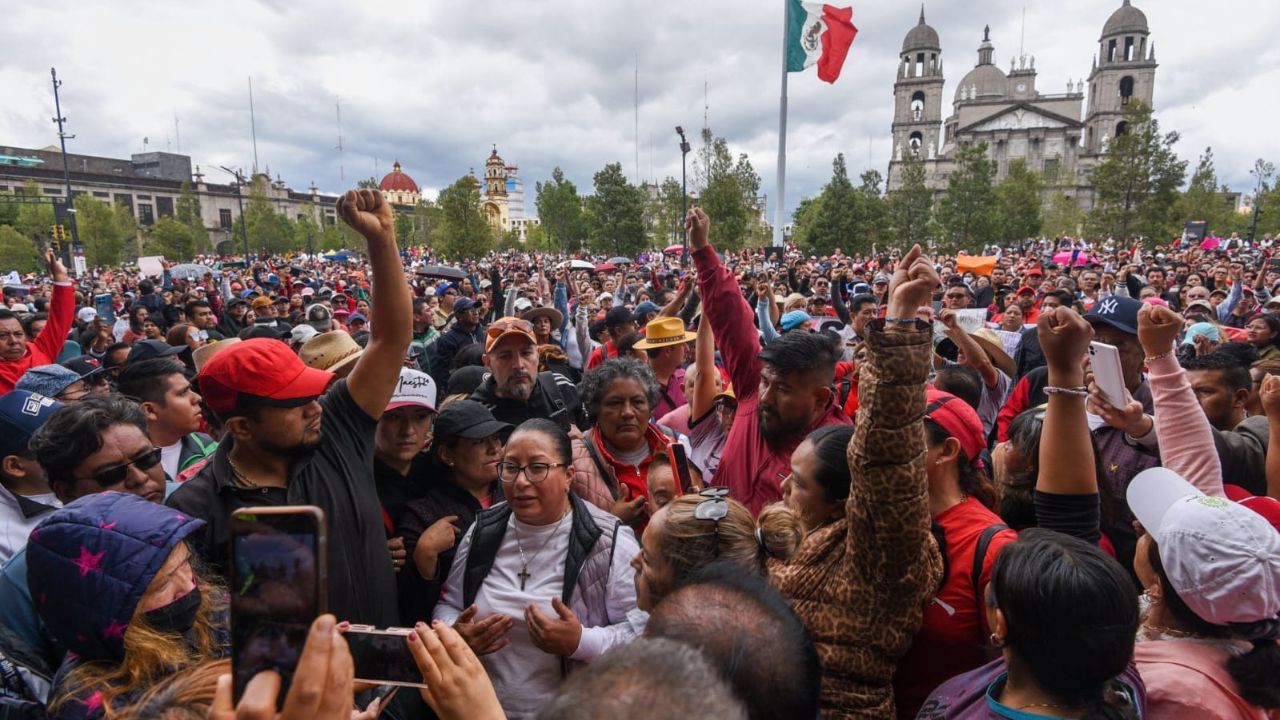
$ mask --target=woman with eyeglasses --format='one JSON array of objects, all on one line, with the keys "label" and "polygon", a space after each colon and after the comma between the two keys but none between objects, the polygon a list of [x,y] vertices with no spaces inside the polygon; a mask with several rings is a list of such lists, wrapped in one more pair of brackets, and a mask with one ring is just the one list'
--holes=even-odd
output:
[{"label": "woman with eyeglasses", "polygon": [[[925,387],[932,349],[930,326],[916,319],[917,308],[928,304],[939,281],[931,261],[916,246],[899,262],[890,285],[887,317],[867,324],[867,358],[860,368],[858,419],[844,449],[844,467],[837,461],[840,437],[834,429],[802,443],[810,447],[792,454],[788,504],[800,508],[807,534],[794,558],[769,561],[770,582],[787,597],[812,637],[823,666],[821,708],[824,718],[889,717],[894,714],[893,672],[921,623],[921,609],[937,588],[941,564],[929,527],[924,419]],[[810,488],[812,503],[798,503],[797,490]],[[843,501],[834,490],[837,478],[842,481]]]},{"label": "woman with eyeglasses", "polygon": [[458,548],[434,619],[451,624],[480,657],[508,718],[531,718],[554,693],[573,664],[592,660],[637,634],[628,617],[636,608],[634,572],[629,563],[638,550],[633,532],[617,518],[572,494],[572,452],[569,436],[549,419],[533,419],[520,424],[509,438],[497,467],[506,501],[479,513]]},{"label": "woman with eyeglasses", "polygon": [[26,555],[30,591],[47,632],[69,653],[53,679],[48,708],[54,719],[110,718],[156,683],[183,670],[226,655],[229,649],[225,592],[206,575],[186,543],[205,523],[130,494],[107,492],[87,496],[51,513],[33,532]]}]

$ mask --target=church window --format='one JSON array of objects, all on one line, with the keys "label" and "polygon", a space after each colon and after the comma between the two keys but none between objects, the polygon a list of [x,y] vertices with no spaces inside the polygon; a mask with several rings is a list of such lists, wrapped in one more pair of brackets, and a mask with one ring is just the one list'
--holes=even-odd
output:
[{"label": "church window", "polygon": [[1056,182],[1060,167],[1060,160],[1057,158],[1048,158],[1044,160],[1043,175],[1045,179],[1051,183]]},{"label": "church window", "polygon": [[1117,43],[1115,39],[1109,41],[1107,54],[1107,58],[1108,62],[1114,62],[1116,59]]},{"label": "church window", "polygon": [[910,106],[913,121],[918,121],[922,120],[924,107],[925,97],[924,92],[918,91],[913,94]]},{"label": "church window", "polygon": [[1131,36],[1125,38],[1124,57],[1125,61],[1133,61],[1135,48],[1134,43],[1134,38]]},{"label": "church window", "polygon": [[915,76],[922,76],[924,73],[925,53],[917,53]]},{"label": "church window", "polygon": [[1127,121],[1122,121],[1117,124],[1115,130],[1115,137],[1120,137],[1127,134]]},{"label": "church window", "polygon": [[913,157],[919,157],[920,152],[923,142],[922,134],[918,131],[911,133],[909,140],[909,146]]},{"label": "church window", "polygon": [[1133,95],[1135,82],[1133,77],[1129,76],[1125,76],[1120,80],[1119,87],[1119,93],[1122,105],[1128,104]]}]

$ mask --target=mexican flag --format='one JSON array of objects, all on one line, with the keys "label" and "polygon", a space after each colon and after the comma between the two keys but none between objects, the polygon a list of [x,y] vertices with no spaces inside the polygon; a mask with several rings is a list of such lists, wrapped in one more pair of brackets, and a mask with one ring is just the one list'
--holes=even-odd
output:
[{"label": "mexican flag", "polygon": [[857,28],[851,23],[852,9],[798,0],[787,0],[787,72],[799,72],[817,63],[819,79],[832,84],[838,78],[850,47],[857,33]]}]

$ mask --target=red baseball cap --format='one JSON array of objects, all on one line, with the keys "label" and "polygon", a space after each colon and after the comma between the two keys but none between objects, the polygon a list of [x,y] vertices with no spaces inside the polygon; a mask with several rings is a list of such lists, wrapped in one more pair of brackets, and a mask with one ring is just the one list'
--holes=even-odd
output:
[{"label": "red baseball cap", "polygon": [[199,390],[209,408],[220,415],[232,412],[243,396],[264,404],[280,407],[297,407],[306,404],[322,394],[335,377],[333,373],[308,367],[282,342],[267,338],[256,338],[243,341],[215,355],[202,369],[197,377]]},{"label": "red baseball cap", "polygon": [[1254,496],[1245,488],[1231,484],[1224,484],[1224,493],[1229,499],[1259,514],[1278,530],[1280,530],[1280,502],[1273,498],[1265,496]]},{"label": "red baseball cap", "polygon": [[1029,276],[1043,276],[1044,274],[1043,270],[1039,267],[1031,267],[1025,272]]},{"label": "red baseball cap", "polygon": [[929,386],[926,397],[926,416],[957,440],[970,463],[977,463],[982,452],[986,447],[982,421],[975,410],[962,400],[951,394]]}]

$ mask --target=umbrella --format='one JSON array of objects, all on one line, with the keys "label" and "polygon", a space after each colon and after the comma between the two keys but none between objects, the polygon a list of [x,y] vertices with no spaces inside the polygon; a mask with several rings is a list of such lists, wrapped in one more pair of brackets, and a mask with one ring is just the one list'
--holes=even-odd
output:
[{"label": "umbrella", "polygon": [[594,266],[594,270],[597,272],[612,272],[617,269],[615,265],[608,262],[603,262],[605,263],[600,263]]},{"label": "umbrella", "polygon": [[635,263],[626,257],[618,256],[609,259],[608,262],[615,265],[630,265]]},{"label": "umbrella", "polygon": [[181,264],[171,267],[170,272],[171,276],[176,279],[195,280],[202,278],[207,273],[212,273],[212,268],[199,264],[187,263],[189,264]]},{"label": "umbrella", "polygon": [[[1056,253],[1053,257],[1054,262],[1060,264],[1072,263],[1072,251],[1068,250]],[[1075,264],[1080,265],[1086,264],[1090,262],[1090,257],[1086,252],[1080,251],[1076,257]]]},{"label": "umbrella", "polygon": [[677,244],[666,247],[663,252],[668,255],[677,255],[682,253],[684,249],[683,245]]},{"label": "umbrella", "polygon": [[341,262],[348,262],[350,259],[350,254],[344,252],[327,255],[322,256],[325,260]]},{"label": "umbrella", "polygon": [[578,270],[594,270],[595,266],[591,262],[576,259],[569,261],[568,265],[571,269]]},{"label": "umbrella", "polygon": [[468,276],[463,270],[452,267],[440,265],[427,265],[415,271],[417,275],[428,277],[434,277],[452,280],[460,280],[464,279]]}]

